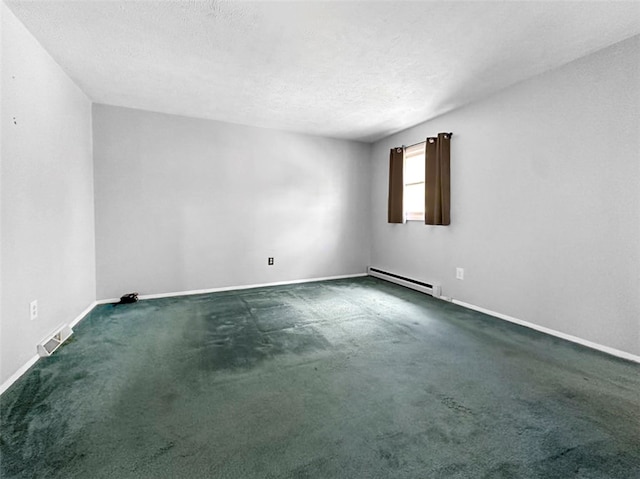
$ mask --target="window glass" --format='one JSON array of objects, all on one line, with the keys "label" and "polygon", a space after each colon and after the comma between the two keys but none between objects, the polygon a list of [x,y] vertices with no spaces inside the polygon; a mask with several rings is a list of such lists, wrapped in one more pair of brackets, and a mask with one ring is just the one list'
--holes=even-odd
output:
[{"label": "window glass", "polygon": [[406,157],[405,162],[405,168],[404,172],[405,184],[411,184],[420,182],[424,182],[425,172],[425,165],[424,156],[420,155],[414,155],[410,157]]},{"label": "window glass", "polygon": [[404,158],[404,202],[405,218],[408,220],[424,220],[425,192],[425,143],[421,143],[405,149]]}]

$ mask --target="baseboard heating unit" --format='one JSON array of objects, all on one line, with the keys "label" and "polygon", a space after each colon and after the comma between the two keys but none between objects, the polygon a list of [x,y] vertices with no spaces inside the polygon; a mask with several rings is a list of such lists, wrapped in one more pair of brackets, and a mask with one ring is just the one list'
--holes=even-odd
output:
[{"label": "baseboard heating unit", "polygon": [[441,295],[441,289],[440,285],[431,284],[390,272],[384,271],[380,269],[372,267],[368,267],[368,275],[387,281],[428,294],[439,299]]}]

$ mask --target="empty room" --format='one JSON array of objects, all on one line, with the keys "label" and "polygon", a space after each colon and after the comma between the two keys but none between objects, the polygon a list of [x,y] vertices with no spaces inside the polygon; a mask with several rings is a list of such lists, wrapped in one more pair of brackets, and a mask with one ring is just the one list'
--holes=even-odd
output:
[{"label": "empty room", "polygon": [[527,2],[291,1],[63,1],[1,0],[0,314],[0,478],[640,478],[640,2],[556,1]]}]

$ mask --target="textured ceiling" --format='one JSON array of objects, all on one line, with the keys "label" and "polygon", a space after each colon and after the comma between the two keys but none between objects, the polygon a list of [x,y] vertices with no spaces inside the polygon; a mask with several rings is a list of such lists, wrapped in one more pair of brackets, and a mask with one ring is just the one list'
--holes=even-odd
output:
[{"label": "textured ceiling", "polygon": [[201,1],[7,1],[16,15],[94,102],[370,142],[425,120],[614,43],[640,33],[640,2],[249,2]]}]

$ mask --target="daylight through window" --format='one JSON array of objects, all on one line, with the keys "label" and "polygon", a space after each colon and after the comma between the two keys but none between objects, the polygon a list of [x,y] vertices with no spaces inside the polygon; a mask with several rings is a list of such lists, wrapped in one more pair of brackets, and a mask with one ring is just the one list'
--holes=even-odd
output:
[{"label": "daylight through window", "polygon": [[425,197],[425,142],[406,148],[404,155],[404,211],[406,220],[424,220]]}]

